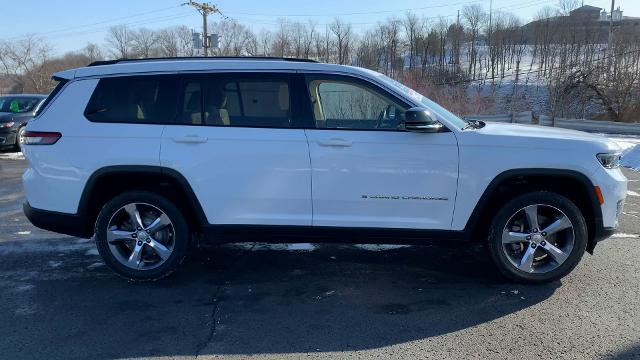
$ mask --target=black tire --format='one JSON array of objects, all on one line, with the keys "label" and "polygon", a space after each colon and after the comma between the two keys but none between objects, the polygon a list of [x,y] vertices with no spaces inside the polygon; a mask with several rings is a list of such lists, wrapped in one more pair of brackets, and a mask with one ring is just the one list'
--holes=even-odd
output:
[{"label": "black tire", "polygon": [[25,126],[23,126],[19,128],[16,134],[16,138],[15,149],[16,151],[21,152],[21,148],[22,144],[20,143],[20,139],[25,130]]},{"label": "black tire", "polygon": [[[588,229],[583,215],[576,205],[564,196],[551,192],[539,191],[525,194],[512,199],[501,208],[492,220],[488,240],[488,248],[493,261],[501,273],[506,277],[514,281],[524,283],[542,283],[555,281],[563,277],[572,271],[580,261],[586,249],[588,238]],[[551,271],[540,273],[531,273],[518,269],[509,259],[503,249],[502,236],[503,230],[512,216],[525,207],[530,205],[542,205],[551,206],[562,211],[571,222],[573,227],[573,248],[564,262]]]},{"label": "black tire", "polygon": [[[97,218],[95,228],[95,239],[98,251],[108,267],[119,275],[129,280],[140,281],[158,280],[169,275],[177,269],[187,255],[190,233],[188,226],[181,212],[176,205],[164,197],[153,192],[141,191],[132,191],[118,195],[106,203],[101,210]],[[110,220],[123,206],[132,203],[142,203],[151,205],[162,211],[171,221],[173,228],[173,250],[164,263],[153,269],[132,269],[122,264],[112,252],[107,241],[107,233]]]}]

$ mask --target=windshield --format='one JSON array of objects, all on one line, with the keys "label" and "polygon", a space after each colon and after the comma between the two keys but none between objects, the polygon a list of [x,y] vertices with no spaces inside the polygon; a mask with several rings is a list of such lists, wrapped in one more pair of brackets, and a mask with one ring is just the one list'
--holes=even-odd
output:
[{"label": "windshield", "polygon": [[413,99],[418,101],[425,107],[431,110],[448,122],[461,129],[466,125],[466,121],[463,120],[443,107],[414,90],[391,78],[382,74],[376,73],[377,75],[382,81]]},{"label": "windshield", "polygon": [[15,97],[8,96],[4,97],[0,97],[0,112],[22,113],[26,112],[33,111],[37,105],[42,99],[35,97]]}]

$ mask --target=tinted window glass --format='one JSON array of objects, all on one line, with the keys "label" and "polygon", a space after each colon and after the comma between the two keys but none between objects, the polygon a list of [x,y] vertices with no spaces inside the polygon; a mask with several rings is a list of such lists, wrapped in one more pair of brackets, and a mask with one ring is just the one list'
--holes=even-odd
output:
[{"label": "tinted window glass", "polygon": [[[38,107],[36,111],[35,116],[39,115],[48,105],[52,100],[62,89],[67,82],[67,80],[61,79],[53,90],[47,97],[42,104]],[[58,78],[54,78],[55,81]]]},{"label": "tinted window glass", "polygon": [[181,123],[197,125],[252,127],[266,127],[287,128],[291,126],[290,94],[288,77],[284,75],[254,74],[221,74],[219,75],[186,76],[182,88],[182,100],[178,117]]},{"label": "tinted window glass", "polygon": [[85,111],[85,115],[89,120],[97,122],[151,123],[173,123],[175,116],[177,77],[171,76],[153,75],[155,76],[140,76],[105,78],[100,80]]},{"label": "tinted window glass", "polygon": [[342,129],[369,129],[397,130],[402,128],[402,116],[408,107],[372,85],[365,82],[347,77],[328,77],[308,76],[309,93],[312,101],[314,117],[317,128]]}]

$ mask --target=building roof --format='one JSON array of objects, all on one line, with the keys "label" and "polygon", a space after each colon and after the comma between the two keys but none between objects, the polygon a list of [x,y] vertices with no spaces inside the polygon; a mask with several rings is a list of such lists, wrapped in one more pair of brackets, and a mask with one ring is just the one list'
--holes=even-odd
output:
[{"label": "building roof", "polygon": [[589,5],[584,5],[571,11],[571,12],[575,12],[592,11],[600,11],[603,9],[601,8]]}]

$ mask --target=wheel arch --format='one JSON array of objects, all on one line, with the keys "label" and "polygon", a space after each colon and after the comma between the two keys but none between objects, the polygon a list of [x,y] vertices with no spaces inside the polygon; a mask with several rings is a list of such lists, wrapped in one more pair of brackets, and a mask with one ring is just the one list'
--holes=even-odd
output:
[{"label": "wheel arch", "polygon": [[603,229],[602,212],[600,204],[592,182],[585,174],[573,170],[534,168],[508,170],[499,174],[488,185],[476,205],[465,227],[465,232],[469,233],[477,241],[481,241],[486,238],[491,217],[509,200],[526,192],[535,191],[549,191],[556,192],[566,197],[577,205],[585,218],[588,229],[588,240],[587,251],[592,253],[597,242],[596,234],[600,233]]},{"label": "wheel arch", "polygon": [[98,214],[104,204],[116,195],[129,191],[142,190],[155,192],[166,197],[175,203],[184,213],[190,227],[195,231],[199,231],[208,223],[201,205],[189,183],[178,171],[169,168],[157,166],[123,165],[103,167],[97,170],[89,177],[85,185],[79,202],[77,214],[82,218],[85,225],[86,234],[92,234]]}]

